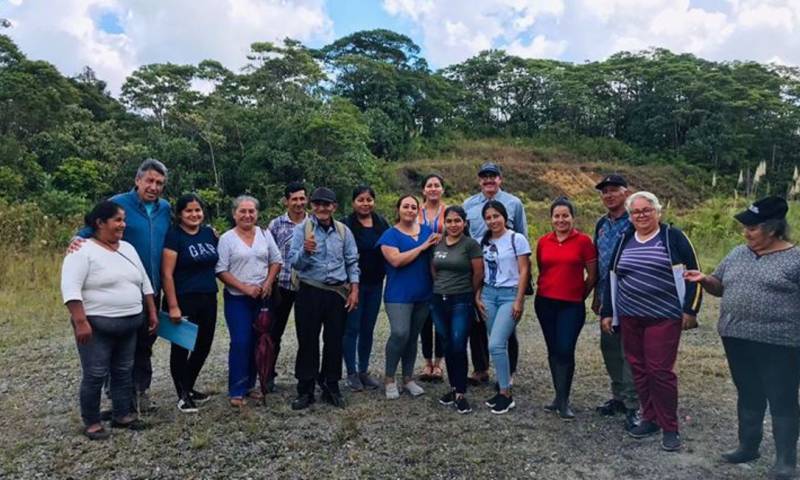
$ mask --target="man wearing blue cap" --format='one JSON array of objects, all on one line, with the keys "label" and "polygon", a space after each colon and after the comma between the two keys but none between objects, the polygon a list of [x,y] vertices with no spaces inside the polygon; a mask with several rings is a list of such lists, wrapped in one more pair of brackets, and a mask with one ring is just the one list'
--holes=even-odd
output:
[{"label": "man wearing blue cap", "polygon": [[[502,190],[502,173],[500,168],[496,163],[486,162],[480,168],[478,174],[478,181],[481,191],[465,200],[463,206],[466,212],[469,223],[469,235],[479,243],[487,230],[482,214],[483,205],[490,200],[497,200],[505,206],[508,213],[508,228],[527,237],[527,223],[523,205],[519,198]],[[485,322],[474,321],[471,327],[470,338],[470,347],[474,371],[469,378],[470,383],[477,384],[488,381],[489,356],[488,349],[488,340]],[[508,348],[512,376],[516,369],[518,356],[518,343],[516,334],[512,334],[509,340]]]},{"label": "man wearing blue cap", "polygon": [[[315,402],[314,392],[316,381],[320,385],[324,402],[340,408],[346,406],[338,385],[342,369],[342,342],[347,313],[355,309],[358,303],[359,281],[358,253],[355,240],[350,229],[333,218],[337,205],[337,198],[332,190],[320,186],[311,195],[312,213],[305,221],[294,228],[289,250],[287,263],[296,273],[299,282],[295,305],[295,320],[298,342],[295,372],[298,396],[292,403],[292,409],[299,410],[307,408]],[[322,357],[320,362],[319,338],[321,329],[323,333]]]}]

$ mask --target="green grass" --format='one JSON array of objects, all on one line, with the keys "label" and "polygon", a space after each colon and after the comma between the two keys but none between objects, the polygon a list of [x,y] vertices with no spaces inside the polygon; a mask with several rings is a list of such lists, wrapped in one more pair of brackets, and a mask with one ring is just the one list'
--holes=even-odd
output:
[{"label": "green grass", "polygon": [[24,252],[1,249],[0,257],[0,327],[4,333],[0,338],[0,350],[34,340],[62,334],[70,327],[67,311],[61,302],[60,289],[60,271],[63,254],[62,250],[48,250],[34,249]]}]

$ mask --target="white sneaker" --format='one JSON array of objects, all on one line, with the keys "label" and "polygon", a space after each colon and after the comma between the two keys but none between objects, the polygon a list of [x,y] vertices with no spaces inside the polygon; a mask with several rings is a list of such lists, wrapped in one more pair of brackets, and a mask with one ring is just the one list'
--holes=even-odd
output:
[{"label": "white sneaker", "polygon": [[405,384],[404,387],[412,396],[412,397],[416,397],[424,394],[425,393],[424,389],[417,384],[417,383],[412,380]]},{"label": "white sneaker", "polygon": [[385,384],[385,394],[387,399],[392,400],[400,398],[400,393],[397,386],[396,382],[391,382],[393,383]]}]

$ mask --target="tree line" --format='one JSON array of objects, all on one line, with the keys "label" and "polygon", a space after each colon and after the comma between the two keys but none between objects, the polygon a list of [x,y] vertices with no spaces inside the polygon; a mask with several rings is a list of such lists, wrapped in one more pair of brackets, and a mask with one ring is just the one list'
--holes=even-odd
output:
[{"label": "tree line", "polygon": [[586,154],[637,164],[676,162],[695,165],[720,178],[749,177],[763,161],[769,166],[764,180],[777,191],[786,192],[794,166],[800,162],[800,68],[747,62],[715,62],[662,49],[618,53],[604,60],[579,64],[517,57],[500,50],[485,51],[461,63],[437,70],[431,69],[418,47],[409,37],[385,29],[356,32],[317,49],[288,38],[281,43],[252,43],[245,68],[234,72],[213,59],[190,65],[162,63],[141,66],[125,80],[118,99],[110,95],[104,82],[88,67],[72,78],[63,75],[50,63],[27,58],[10,37],[0,34],[0,198],[8,202],[30,201],[56,216],[81,212],[89,202],[129,187],[137,164],[145,157],[158,157],[171,168],[168,194],[196,190],[219,211],[231,195],[247,192],[275,206],[285,183],[294,179],[330,186],[343,196],[360,180],[386,185],[381,164],[435,154],[466,138],[519,137],[569,146],[588,139],[593,147]]}]

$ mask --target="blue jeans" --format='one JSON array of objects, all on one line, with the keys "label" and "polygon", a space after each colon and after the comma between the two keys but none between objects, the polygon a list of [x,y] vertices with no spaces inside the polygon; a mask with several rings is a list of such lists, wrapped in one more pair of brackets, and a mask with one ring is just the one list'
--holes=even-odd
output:
[{"label": "blue jeans", "polygon": [[473,293],[452,295],[442,295],[434,294],[431,303],[431,314],[436,327],[436,335],[440,340],[443,348],[450,386],[457,392],[462,394],[466,392],[466,382],[468,369],[467,354],[467,343],[474,310]]},{"label": "blue jeans", "polygon": [[[380,308],[382,293],[382,284],[370,285],[360,284],[359,289],[359,300],[358,307],[348,314],[343,339],[343,355],[348,375],[356,373],[366,373],[368,369],[370,356],[373,343],[373,334],[375,325]],[[358,354],[358,362],[356,365],[356,354]]]},{"label": "blue jeans", "polygon": [[244,397],[255,385],[256,376],[255,361],[255,337],[253,329],[253,325],[259,313],[261,305],[260,301],[244,295],[233,295],[226,291],[224,293],[224,313],[230,335],[228,389],[229,397]]},{"label": "blue jeans", "polygon": [[487,327],[489,331],[489,352],[495,367],[498,383],[501,390],[509,389],[511,375],[508,348],[508,340],[514,332],[517,323],[512,316],[512,309],[517,293],[517,287],[495,287],[484,285],[481,296],[486,309],[487,317]]},{"label": "blue jeans", "polygon": [[92,328],[92,335],[90,341],[83,345],[77,344],[82,370],[82,378],[80,386],[80,404],[81,416],[86,427],[100,422],[100,409],[102,388],[105,380],[110,374],[110,380],[113,419],[120,420],[130,413],[134,391],[132,374],[138,329],[142,323],[146,323],[142,314],[137,314],[132,316],[122,317],[106,317],[89,315],[87,319]]}]

